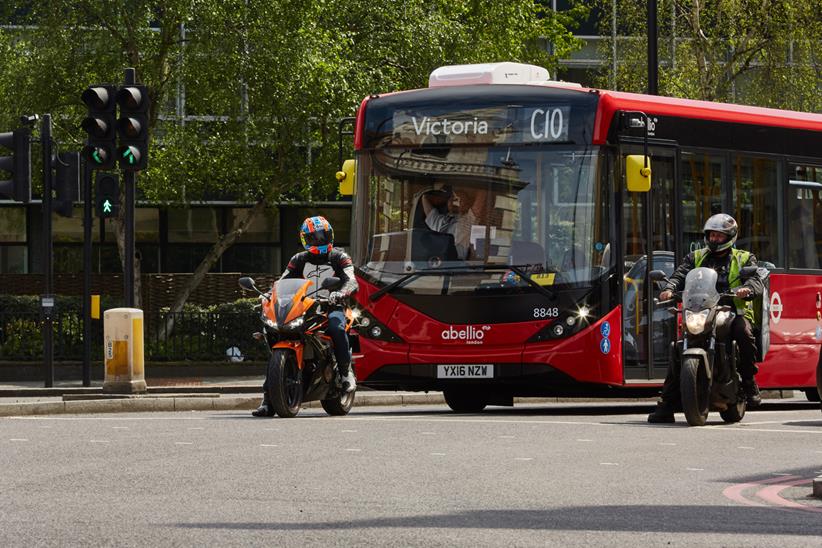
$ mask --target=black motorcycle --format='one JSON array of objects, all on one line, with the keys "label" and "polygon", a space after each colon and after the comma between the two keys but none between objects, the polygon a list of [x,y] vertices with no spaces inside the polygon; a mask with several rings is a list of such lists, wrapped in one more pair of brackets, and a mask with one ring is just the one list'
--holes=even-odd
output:
[{"label": "black motorcycle", "polygon": [[[736,342],[730,339],[730,327],[737,314],[734,306],[720,305],[721,298],[735,298],[735,291],[721,293],[716,290],[717,272],[711,268],[698,267],[687,273],[684,289],[681,293],[677,292],[671,301],[661,301],[657,305],[664,305],[681,300],[681,338],[671,345],[670,360],[680,367],[680,388],[683,410],[688,424],[692,426],[705,425],[709,411],[718,411],[725,422],[732,423],[741,421],[746,411],[746,399],[737,367],[739,353]],[[757,267],[743,267],[739,277],[744,280],[756,274]],[[663,271],[655,270],[650,273],[651,280],[668,281]],[[678,308],[668,308],[673,313],[679,313]]]}]

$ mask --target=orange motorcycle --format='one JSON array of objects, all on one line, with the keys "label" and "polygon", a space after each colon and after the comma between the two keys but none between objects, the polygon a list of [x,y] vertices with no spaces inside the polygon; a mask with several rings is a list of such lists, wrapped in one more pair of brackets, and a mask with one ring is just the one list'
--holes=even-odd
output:
[{"label": "orange motorcycle", "polygon": [[[330,415],[340,416],[348,414],[353,406],[355,391],[345,393],[330,338],[324,334],[330,308],[327,298],[316,295],[320,291],[334,291],[342,286],[341,279],[334,277],[325,278],[318,289],[308,292],[314,282],[307,279],[282,279],[275,282],[269,293],[261,293],[251,278],[241,277],[238,284],[245,290],[258,292],[262,303],[261,312],[263,331],[254,334],[255,339],[265,341],[270,353],[267,370],[267,392],[275,411],[280,417],[289,418],[297,415],[303,402],[319,400],[324,410]],[[352,309],[346,308],[346,333],[350,331],[354,318]]]}]

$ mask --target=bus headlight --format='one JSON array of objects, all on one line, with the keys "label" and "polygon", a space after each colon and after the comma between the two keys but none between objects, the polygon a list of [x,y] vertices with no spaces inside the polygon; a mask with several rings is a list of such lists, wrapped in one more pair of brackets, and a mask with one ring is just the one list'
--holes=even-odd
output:
[{"label": "bus headlight", "polygon": [[685,324],[687,329],[691,334],[698,335],[704,331],[706,323],[709,313],[709,309],[705,309],[699,312],[685,311]]}]

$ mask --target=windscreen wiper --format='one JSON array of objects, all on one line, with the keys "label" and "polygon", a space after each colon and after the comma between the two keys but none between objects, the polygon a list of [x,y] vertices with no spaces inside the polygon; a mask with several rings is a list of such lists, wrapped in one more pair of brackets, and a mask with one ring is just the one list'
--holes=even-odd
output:
[{"label": "windscreen wiper", "polygon": [[368,297],[371,302],[375,302],[385,295],[415,279],[422,276],[451,275],[465,273],[472,273],[478,271],[510,270],[519,276],[543,295],[553,300],[556,298],[556,293],[539,284],[533,280],[519,267],[511,265],[490,265],[483,264],[479,265],[464,265],[419,271],[407,274],[380,289]]}]

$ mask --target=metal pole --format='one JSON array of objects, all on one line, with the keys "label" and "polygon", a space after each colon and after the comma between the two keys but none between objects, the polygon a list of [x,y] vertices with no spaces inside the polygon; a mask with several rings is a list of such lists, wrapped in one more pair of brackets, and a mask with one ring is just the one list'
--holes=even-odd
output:
[{"label": "metal pole", "polygon": [[647,0],[647,17],[648,39],[648,94],[653,95],[658,95],[658,56],[657,41],[658,37],[657,24],[657,0]]},{"label": "metal pole", "polygon": [[[135,229],[134,222],[135,191],[136,179],[136,173],[127,169],[124,173],[125,195],[124,227],[125,233],[125,243],[124,247],[125,261],[124,283],[125,299],[125,303],[126,307],[134,307],[135,301],[134,288],[135,284],[134,273],[134,260],[135,250],[134,233]],[[131,85],[136,84],[135,68],[125,68],[125,85]]]},{"label": "metal pole", "polygon": [[50,114],[45,114],[42,119],[41,134],[41,142],[43,165],[43,195],[42,204],[43,246],[42,253],[43,257],[44,287],[44,293],[41,299],[41,308],[43,316],[44,366],[44,386],[48,388],[52,387],[54,382],[54,354],[53,323],[54,301],[52,249],[52,144],[51,136],[52,132],[52,120]]},{"label": "metal pole", "polygon": [[83,338],[84,346],[83,351],[82,380],[83,386],[90,387],[91,333],[91,309],[90,305],[91,287],[92,252],[92,225],[93,221],[92,212],[92,170],[84,160],[82,166],[84,209],[84,214],[83,281]]}]

